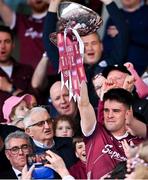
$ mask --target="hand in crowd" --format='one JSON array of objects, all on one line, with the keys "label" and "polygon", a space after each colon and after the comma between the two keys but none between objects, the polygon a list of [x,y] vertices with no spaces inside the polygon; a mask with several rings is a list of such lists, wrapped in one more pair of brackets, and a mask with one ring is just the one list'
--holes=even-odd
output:
[{"label": "hand in crowd", "polygon": [[26,164],[22,170],[22,175],[21,180],[31,180],[32,178],[32,173],[35,167],[34,165],[31,166],[29,170],[28,169],[27,165]]},{"label": "hand in crowd", "polygon": [[107,30],[107,34],[112,38],[113,38],[118,35],[119,32],[118,31],[116,27],[117,26],[109,26],[109,28]]},{"label": "hand in crowd", "polygon": [[5,78],[7,77],[0,76],[0,90],[7,92],[10,92],[12,87],[12,84]]},{"label": "hand in crowd", "polygon": [[50,0],[50,4],[49,9],[50,12],[56,12],[59,5],[62,0]]},{"label": "hand in crowd", "polygon": [[102,86],[106,79],[104,76],[97,74],[93,79],[92,81],[96,92],[99,98],[102,96]]},{"label": "hand in crowd", "polygon": [[124,152],[127,158],[129,159],[135,156],[137,152],[137,145],[136,147],[132,141],[131,140],[129,145],[127,141],[127,140],[124,139],[121,143],[122,143],[122,146],[124,150]]},{"label": "hand in crowd", "polygon": [[138,147],[134,145],[134,144],[131,140],[129,145],[125,139],[121,142],[124,150],[124,152],[127,158],[127,166],[126,164],[127,168],[127,172],[131,172],[133,168],[133,162],[138,151]]},{"label": "hand in crowd", "polygon": [[69,173],[63,160],[60,156],[49,150],[45,152],[47,153],[46,159],[47,159],[49,163],[45,165],[45,166],[50,168],[57,172],[61,177],[63,177],[69,175]]},{"label": "hand in crowd", "polygon": [[125,119],[126,117],[126,123],[125,121],[126,125],[126,131],[132,135],[134,136],[135,135],[131,128],[130,127],[131,124],[134,120],[133,111],[131,107],[130,109],[126,115]]},{"label": "hand in crowd", "polygon": [[132,91],[134,88],[135,79],[134,76],[130,75],[128,75],[125,79],[123,86],[123,88],[130,92],[132,92]]},{"label": "hand in crowd", "polygon": [[101,88],[101,92],[100,99],[103,100],[103,97],[105,93],[109,90],[117,87],[117,84],[115,80],[107,79],[103,82],[103,84]]},{"label": "hand in crowd", "polygon": [[128,68],[126,69],[134,69],[134,67],[132,63],[128,62],[127,62],[123,64],[125,65],[124,66]]}]

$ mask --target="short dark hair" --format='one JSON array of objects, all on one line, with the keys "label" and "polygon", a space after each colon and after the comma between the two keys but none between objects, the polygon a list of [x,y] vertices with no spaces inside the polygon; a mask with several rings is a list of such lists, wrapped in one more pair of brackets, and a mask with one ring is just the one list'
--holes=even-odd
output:
[{"label": "short dark hair", "polygon": [[5,32],[9,34],[10,34],[12,41],[14,41],[14,34],[12,30],[7,26],[3,25],[0,25],[0,32]]},{"label": "short dark hair", "polygon": [[84,140],[82,136],[77,136],[73,138],[73,147],[76,152],[76,144],[79,143],[84,142]]},{"label": "short dark hair", "polygon": [[132,106],[133,102],[133,97],[131,93],[126,90],[122,88],[113,88],[115,89],[111,89],[104,94],[103,100],[104,102],[108,100],[114,100],[124,104],[129,108]]}]

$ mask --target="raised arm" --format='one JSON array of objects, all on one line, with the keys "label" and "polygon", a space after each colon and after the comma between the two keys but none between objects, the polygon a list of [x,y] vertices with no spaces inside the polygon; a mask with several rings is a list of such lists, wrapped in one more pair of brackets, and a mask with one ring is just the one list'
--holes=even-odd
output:
[{"label": "raised arm", "polygon": [[34,72],[32,77],[32,81],[31,83],[33,88],[36,89],[40,89],[40,90],[44,89],[45,85],[46,87],[47,81],[47,70],[49,61],[46,53],[44,53]]},{"label": "raised arm", "polygon": [[15,13],[9,6],[4,3],[4,0],[0,0],[0,15],[2,19],[5,24],[6,25],[12,28],[13,28],[14,24],[13,25],[15,17]]},{"label": "raised arm", "polygon": [[45,50],[46,51],[49,58],[56,71],[58,72],[59,59],[59,55],[58,48],[50,41],[49,36],[51,33],[56,32],[57,15],[57,10],[59,3],[60,5],[61,0],[51,0],[50,3],[47,15],[44,22],[43,37],[43,39]]},{"label": "raised arm", "polygon": [[113,39],[112,50],[109,56],[110,57],[106,57],[108,65],[121,64],[119,63],[123,64],[124,63],[126,58],[127,58],[128,48],[128,26],[125,20],[125,19],[120,11],[116,5],[112,0],[101,0],[105,5],[106,3],[107,10],[109,14],[112,21],[116,27],[118,31],[118,33]]},{"label": "raised arm", "polygon": [[129,133],[135,136],[139,136],[144,138],[148,137],[148,131],[147,133],[148,127],[145,123],[144,123],[137,119],[133,116],[133,112],[131,108],[126,116],[126,123],[127,131],[129,131]]},{"label": "raised arm", "polygon": [[134,68],[133,64],[129,62],[128,62],[124,64],[134,77],[135,79],[134,85],[136,86],[136,90],[140,98],[144,98],[148,96],[148,87],[141,78],[138,74]]},{"label": "raised arm", "polygon": [[88,136],[92,134],[95,128],[96,124],[97,120],[96,122],[96,117],[95,112],[92,105],[91,105],[89,101],[88,94],[87,86],[85,82],[83,82],[81,87],[80,94],[80,100],[78,100],[78,106],[80,114],[81,120],[81,127],[82,131],[85,136]]}]

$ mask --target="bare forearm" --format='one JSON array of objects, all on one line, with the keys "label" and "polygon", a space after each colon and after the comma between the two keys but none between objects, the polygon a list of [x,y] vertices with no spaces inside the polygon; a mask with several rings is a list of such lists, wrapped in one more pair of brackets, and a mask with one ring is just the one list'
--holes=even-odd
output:
[{"label": "bare forearm", "polygon": [[129,123],[131,124],[129,125],[132,130],[134,135],[145,138],[147,134],[147,128],[146,124],[136,119],[135,119],[131,122],[133,123]]},{"label": "bare forearm", "polygon": [[51,12],[57,12],[57,9],[61,1],[62,0],[51,0],[50,3],[48,11]]},{"label": "bare forearm", "polygon": [[95,124],[96,124],[96,117],[95,112],[91,104],[90,103],[86,106],[79,106],[80,115],[81,119],[81,127],[82,131],[86,136],[90,134],[90,131],[91,133],[93,129]]},{"label": "bare forearm", "polygon": [[3,1],[4,0],[0,0],[0,15],[2,19],[5,24],[6,25],[10,27],[12,24],[14,16],[14,13],[11,8],[8,8],[10,7],[6,5]]},{"label": "bare forearm", "polygon": [[46,82],[47,73],[48,63],[48,58],[44,53],[44,57],[43,55],[42,58],[38,65],[37,66],[34,72],[32,79],[32,87],[36,89],[36,88],[40,88],[44,86],[42,85],[46,83],[43,82]]}]

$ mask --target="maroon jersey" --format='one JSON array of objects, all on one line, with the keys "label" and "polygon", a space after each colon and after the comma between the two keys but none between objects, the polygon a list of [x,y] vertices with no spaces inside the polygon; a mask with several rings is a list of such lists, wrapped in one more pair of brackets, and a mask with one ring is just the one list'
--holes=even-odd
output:
[{"label": "maroon jersey", "polygon": [[[21,15],[22,14],[17,14],[16,25],[16,30],[19,41],[20,47],[20,62],[24,64],[30,64],[34,69],[40,60],[45,50],[44,49],[44,48],[42,40],[43,32],[43,28],[44,18],[36,19],[31,16]],[[53,74],[53,68],[50,64],[50,71],[49,69],[50,74]]]},{"label": "maroon jersey", "polygon": [[80,161],[76,162],[76,164],[75,164],[71,167],[70,167],[69,171],[72,176],[76,179],[87,179],[86,167],[86,163],[85,165],[82,161],[78,160]]},{"label": "maroon jersey", "polygon": [[113,137],[104,127],[104,126],[99,123],[98,123],[94,132],[91,136],[86,139],[87,143],[86,143],[87,163],[87,174],[88,178],[93,179],[97,179],[112,171],[116,166],[119,162],[124,161],[126,160],[126,156],[125,156],[123,148],[121,142],[124,139],[128,140],[126,141],[128,142],[133,141],[134,144],[139,144],[143,139],[129,135],[126,137],[121,140],[118,140]]}]

